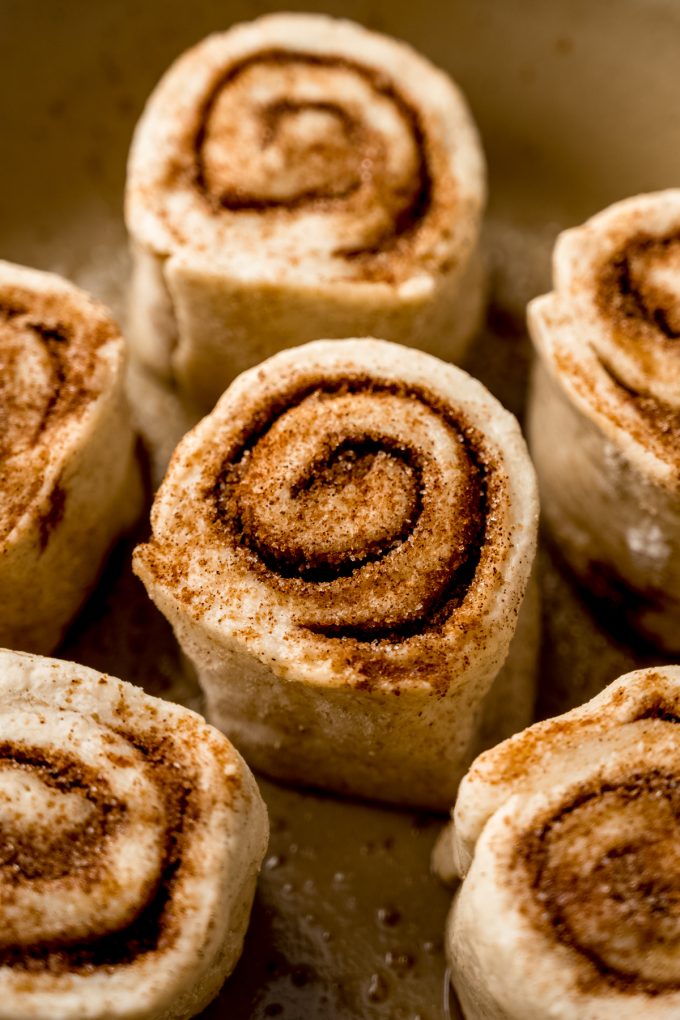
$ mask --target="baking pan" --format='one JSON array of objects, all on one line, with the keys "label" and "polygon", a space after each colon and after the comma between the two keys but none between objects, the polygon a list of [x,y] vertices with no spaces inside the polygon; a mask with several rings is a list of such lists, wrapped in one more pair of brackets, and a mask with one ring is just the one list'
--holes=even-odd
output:
[{"label": "baking pan", "polygon": [[[527,298],[549,287],[549,252],[557,231],[622,196],[680,182],[680,107],[677,102],[677,69],[680,64],[680,4],[658,0],[422,0],[417,4],[387,0],[349,0],[304,8],[340,14],[406,39],[454,75],[463,87],[479,124],[490,167],[490,207],[484,235],[491,285],[487,324],[466,364],[510,409],[522,415],[529,354],[522,316]],[[269,4],[207,0],[150,2],[126,0],[3,0],[0,4],[0,257],[60,272],[109,303],[124,324],[129,266],[121,211],[126,155],[133,127],[149,92],[172,58],[203,35],[276,8]],[[451,895],[430,876],[429,855],[442,820],[284,789],[262,779],[273,831],[242,961],[204,1018],[440,1020],[458,1015],[448,984],[441,941]],[[152,692],[200,708],[199,694],[180,658],[171,632],[131,574],[129,541],[117,549],[98,586],[59,653],[140,684]],[[570,583],[544,544],[539,559],[544,631],[537,715],[554,714],[584,700],[620,673],[654,660],[650,651],[628,647],[616,632],[616,619],[604,618]],[[133,374],[130,393],[141,429],[155,440],[155,454],[149,458],[150,486],[157,483],[173,444],[187,425],[171,396],[145,388]]]}]

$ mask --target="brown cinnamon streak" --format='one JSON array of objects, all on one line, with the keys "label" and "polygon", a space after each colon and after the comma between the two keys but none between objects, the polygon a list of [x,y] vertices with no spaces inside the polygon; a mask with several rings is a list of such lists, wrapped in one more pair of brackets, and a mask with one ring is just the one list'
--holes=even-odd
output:
[{"label": "brown cinnamon streak", "polygon": [[36,438],[43,432],[59,401],[62,388],[66,380],[67,372],[62,345],[68,344],[70,338],[67,329],[60,324],[53,326],[49,326],[32,318],[25,308],[12,305],[7,305],[0,304],[0,345],[2,341],[2,330],[8,328],[12,328],[16,320],[21,320],[21,326],[33,330],[41,339],[49,355],[53,370],[56,384],[38,426]]},{"label": "brown cinnamon streak", "polygon": [[98,347],[110,339],[114,332],[113,326],[94,317],[92,322],[66,296],[37,294],[25,288],[14,287],[4,289],[0,294],[0,348],[6,330],[30,330],[39,338],[50,359],[55,385],[39,422],[35,440],[62,414],[67,415],[77,410],[78,405],[91,397],[97,388],[91,377]]},{"label": "brown cinnamon streak", "polygon": [[[160,881],[149,903],[141,904],[137,918],[123,930],[99,935],[94,932],[91,939],[73,944],[42,943],[32,946],[0,950],[0,965],[29,973],[90,973],[94,968],[103,967],[107,970],[133,964],[137,959],[170,946],[175,938],[181,918],[173,915],[172,906],[173,891],[182,867],[185,847],[197,809],[194,778],[185,767],[177,768],[177,756],[171,742],[144,740],[129,732],[121,731],[121,735],[144,755],[164,796],[167,820],[166,841]],[[76,763],[74,769],[82,771],[81,763]]]},{"label": "brown cinnamon streak", "polygon": [[[583,944],[565,916],[564,902],[577,894],[565,876],[564,883],[549,864],[549,842],[554,831],[568,816],[600,797],[614,797],[624,803],[646,797],[654,801],[659,798],[668,801],[676,821],[680,827],[680,784],[676,775],[653,769],[636,773],[621,783],[602,783],[584,785],[563,808],[527,834],[517,848],[517,860],[528,872],[534,904],[545,926],[561,944],[577,953],[584,966],[579,982],[586,992],[591,992],[602,982],[619,992],[653,996],[680,989],[676,981],[653,981],[633,971],[621,970],[605,961],[595,949]],[[647,874],[642,866],[633,869],[630,863],[638,851],[635,833],[631,833],[629,842],[615,844],[602,858],[603,877],[597,891],[615,905],[628,904],[629,924],[634,920],[638,923],[639,937],[652,952],[654,937],[648,930],[652,923],[677,905],[678,877],[665,873],[663,858],[658,859],[658,874]],[[677,717],[653,710],[639,718],[657,718],[662,723],[675,724]],[[612,939],[616,936],[616,913],[612,914]],[[590,887],[584,874],[584,890]],[[659,943],[664,943],[661,933]]]},{"label": "brown cinnamon streak", "polygon": [[[615,324],[633,335],[640,325],[649,327],[668,341],[674,341],[680,338],[680,329],[676,324],[678,314],[653,302],[661,300],[661,295],[652,288],[648,294],[644,287],[635,281],[632,263],[634,258],[664,253],[673,245],[680,245],[680,233],[661,237],[642,232],[629,239],[617,255],[608,262],[600,276],[598,284],[598,303],[603,313]],[[676,322],[671,321],[674,314]]]},{"label": "brown cinnamon streak", "polygon": [[[238,500],[233,496],[240,483],[241,467],[252,450],[284,411],[296,406],[313,393],[336,394],[369,392],[398,394],[423,403],[443,419],[463,446],[470,468],[464,506],[447,509],[468,519],[465,548],[455,567],[443,576],[418,616],[387,626],[379,620],[370,625],[307,625],[307,629],[334,638],[352,638],[360,642],[381,641],[399,642],[426,631],[440,629],[465,597],[473,582],[486,538],[487,503],[487,467],[481,437],[447,406],[423,389],[357,376],[337,382],[316,379],[302,382],[293,390],[279,396],[258,411],[226,458],[212,489],[206,495],[215,505],[215,522],[229,534],[229,541],[249,551],[254,569],[262,569],[271,578],[324,584],[340,577],[349,577],[369,564],[379,562],[401,543],[409,540],[422,509],[422,494],[417,484],[417,503],[401,531],[383,547],[366,549],[361,555],[339,556],[335,562],[311,563],[291,561],[248,532],[238,511]],[[405,462],[417,480],[419,476],[418,450],[412,450],[406,436],[402,445],[367,438],[354,452],[360,455],[364,450],[382,451]],[[341,442],[330,457],[337,457],[345,448]]]}]

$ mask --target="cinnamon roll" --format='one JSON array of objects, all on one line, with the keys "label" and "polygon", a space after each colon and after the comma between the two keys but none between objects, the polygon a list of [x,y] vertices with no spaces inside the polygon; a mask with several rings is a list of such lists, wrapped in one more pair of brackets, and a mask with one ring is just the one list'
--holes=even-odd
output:
[{"label": "cinnamon roll", "polygon": [[566,562],[594,593],[605,598],[646,638],[670,651],[680,651],[680,189],[636,197],[616,204],[579,227],[562,233],[554,250],[554,293],[535,299],[529,307],[529,324],[537,354],[530,406],[530,443],[538,473],[545,520]]},{"label": "cinnamon roll", "polygon": [[141,485],[133,434],[124,392],[124,343],[109,313],[89,296],[57,276],[0,262],[0,644],[33,651],[53,650],[96,579],[108,550],[122,531],[132,524],[141,509]]},{"label": "cinnamon roll", "polygon": [[0,934],[0,1017],[15,1020],[58,1017],[62,1020],[183,1020],[195,1015],[212,999],[240,955],[258,871],[268,842],[266,812],[252,775],[227,740],[193,712],[146,695],[141,689],[71,663],[0,650],[0,900],[3,922]]},{"label": "cinnamon roll", "polygon": [[[236,379],[215,408],[179,445],[153,507],[151,542],[136,549],[133,564],[153,600],[170,620],[205,689],[210,719],[228,734],[256,768],[286,780],[394,802],[443,809],[452,803],[458,779],[474,754],[488,694],[507,655],[531,570],[536,538],[537,508],[534,474],[517,423],[480,384],[460,370],[423,353],[377,340],[319,341],[281,353]],[[516,673],[508,719],[519,704],[529,712],[531,672]]]},{"label": "cinnamon roll", "polygon": [[670,1020],[680,1015],[680,833],[680,666],[642,670],[622,676],[591,702],[560,717],[537,724],[480,757],[462,782],[455,809],[453,837],[440,845],[438,866],[446,874],[463,878],[449,918],[446,948],[466,1020],[583,1020]]},{"label": "cinnamon roll", "polygon": [[449,78],[406,45],[347,22],[318,15],[276,14],[210,37],[180,57],[157,86],[137,128],[129,161],[126,215],[134,262],[130,336],[141,358],[205,406],[211,405],[237,374],[284,347],[327,336],[377,335],[424,348],[449,360],[458,360],[481,315],[483,288],[477,236],[485,194],[485,168],[477,134],[463,97]]}]

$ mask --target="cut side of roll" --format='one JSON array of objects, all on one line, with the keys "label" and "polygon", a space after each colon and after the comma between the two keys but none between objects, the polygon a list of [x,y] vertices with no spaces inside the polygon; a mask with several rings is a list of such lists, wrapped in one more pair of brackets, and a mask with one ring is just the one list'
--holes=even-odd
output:
[{"label": "cut side of roll", "polygon": [[444,878],[462,878],[448,922],[447,953],[466,1020],[648,1020],[670,1020],[680,1014],[680,666],[636,671],[621,677],[591,702],[565,715],[533,726],[479,757],[460,786],[453,826],[437,849],[436,866]]},{"label": "cut side of roll", "polygon": [[[460,776],[475,753],[487,696],[506,658],[528,582],[535,550],[537,511],[534,473],[516,421],[469,375],[424,353],[376,340],[319,341],[281,353],[235,380],[213,411],[179,445],[153,507],[151,542],[136,549],[133,564],[155,602],[170,621],[206,692],[210,719],[232,738],[252,765],[280,778],[373,798],[440,809],[451,805]],[[530,711],[531,670],[517,671],[507,718],[522,706],[520,727]],[[533,630],[530,612],[522,628],[526,639]],[[496,733],[503,718],[488,721]]]},{"label": "cut side of roll", "polygon": [[276,14],[212,36],[181,56],[156,87],[137,128],[129,160],[126,216],[134,263],[130,335],[139,357],[204,406],[210,406],[238,373],[285,347],[318,338],[376,334],[458,361],[481,316],[483,285],[477,235],[485,194],[485,166],[477,134],[463,97],[451,80],[408,46],[350,23],[320,15]]},{"label": "cut side of roll", "polygon": [[124,391],[125,352],[123,339],[107,310],[84,293],[57,276],[0,262],[0,645],[43,652],[52,650],[95,582],[107,553],[122,531],[131,525],[141,510],[142,492],[134,438]]},{"label": "cut side of roll", "polygon": [[544,518],[565,561],[592,592],[607,599],[646,638],[670,651],[680,651],[680,189],[623,200],[558,239],[554,255],[554,292],[534,300],[529,307],[529,325],[537,355],[531,394],[529,424],[530,443],[539,478]]},{"label": "cut side of roll", "polygon": [[3,923],[0,933],[0,1020],[34,1020],[38,1017],[71,1020],[184,1020],[195,1015],[213,998],[240,954],[268,831],[266,812],[251,773],[228,741],[193,712],[146,695],[141,689],[72,663],[0,650],[0,899]]}]

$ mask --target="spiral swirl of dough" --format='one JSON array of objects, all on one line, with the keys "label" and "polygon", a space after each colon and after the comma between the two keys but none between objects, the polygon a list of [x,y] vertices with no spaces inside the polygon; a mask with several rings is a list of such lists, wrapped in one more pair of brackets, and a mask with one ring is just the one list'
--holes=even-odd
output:
[{"label": "spiral swirl of dough", "polygon": [[97,367],[98,351],[117,336],[113,323],[95,302],[89,302],[82,293],[77,300],[64,290],[57,293],[42,292],[17,283],[0,284],[0,470],[2,474],[0,497],[0,539],[10,529],[33,495],[39,490],[46,464],[78,418],[87,402],[97,397],[103,382],[103,366]]},{"label": "spiral swirl of dough", "polygon": [[307,209],[329,218],[335,253],[349,257],[378,252],[413,230],[427,213],[431,202],[431,179],[424,134],[418,115],[387,76],[348,59],[274,48],[246,58],[230,68],[206,101],[196,142],[196,182],[217,209],[277,214]]},{"label": "spiral swirl of dough", "polygon": [[[551,996],[558,987],[563,1017],[674,1017],[680,1001],[680,854],[678,850],[680,817],[680,668],[642,670],[622,677],[591,702],[561,717],[536,725],[479,757],[463,782],[454,815],[456,825],[450,845],[443,839],[437,852],[439,869],[446,874],[447,855],[453,848],[453,870],[465,878],[449,920],[448,946],[456,983],[465,1002],[495,1000],[498,1017],[535,1019],[552,1016]],[[481,975],[493,957],[498,980],[485,986]],[[494,931],[504,932],[502,948]]]},{"label": "spiral swirl of dough", "polygon": [[[171,621],[206,693],[209,717],[262,769],[280,778],[394,802],[441,808],[449,804],[478,736],[486,699],[508,653],[527,586],[535,548],[537,517],[535,480],[518,425],[476,380],[424,353],[370,338],[315,342],[280,353],[236,379],[213,411],[180,444],[153,506],[151,540],[134,551],[134,567],[155,602]],[[523,719],[532,688],[531,667],[519,669],[513,693]]]},{"label": "spiral swirl of dough", "polygon": [[480,222],[486,193],[484,156],[465,99],[448,76],[405,44],[348,21],[317,14],[278,13],[213,34],[179,57],[157,85],[137,126],[130,153],[126,192],[126,220],[132,243],[133,273],[128,333],[139,357],[207,412],[237,375],[280,350],[319,338],[371,335],[421,348],[457,364],[480,323],[485,294]]},{"label": "spiral swirl of dough", "polygon": [[48,944],[53,949],[121,931],[133,922],[153,897],[161,879],[166,840],[165,806],[141,753],[129,741],[97,723],[69,712],[27,711],[12,710],[0,713],[0,902],[4,921],[0,935],[0,955],[16,956]]},{"label": "spiral swirl of dough", "polygon": [[587,590],[605,605],[615,626],[619,618],[649,641],[675,653],[680,636],[680,189],[625,199],[559,236],[554,252],[554,291],[531,301],[527,317],[537,356],[529,396],[528,435],[540,483],[543,520],[562,557]]},{"label": "spiral swirl of dough", "polygon": [[225,462],[216,491],[218,512],[237,545],[246,547],[272,584],[294,601],[299,624],[319,633],[370,640],[385,637],[395,640],[444,621],[454,606],[463,600],[475,574],[485,538],[487,475],[481,437],[439,399],[419,388],[400,387],[358,377],[297,384],[292,393],[276,392],[267,410],[260,404],[255,416],[267,415],[266,423],[255,428]]},{"label": "spiral swirl of dough", "polygon": [[641,768],[627,778],[580,789],[576,798],[567,803],[526,837],[520,854],[533,877],[534,894],[559,941],[584,957],[615,986],[626,989],[634,983],[646,989],[680,988],[680,856],[678,845],[680,818],[680,787],[676,772]]},{"label": "spiral swirl of dough", "polygon": [[148,696],[139,688],[70,663],[0,649],[0,912],[0,1016],[25,1020],[38,1016],[59,1016],[67,1020],[125,1018],[187,1020],[211,1000],[238,958],[267,835],[266,813],[251,774],[229,743],[193,712]]},{"label": "spiral swirl of dough", "polygon": [[[154,539],[135,553],[136,570],[175,592],[178,563],[184,563],[188,581],[181,604],[193,604],[199,617],[228,618],[249,642],[255,620],[263,642],[284,626],[294,640],[342,658],[342,672],[352,663],[364,681],[427,677],[427,686],[448,688],[454,644],[459,642],[482,662],[493,640],[486,630],[506,599],[510,627],[523,597],[535,521],[533,479],[513,420],[466,374],[418,352],[374,340],[319,341],[282,353],[237,379],[218,406],[181,445],[154,508]],[[502,591],[498,581],[507,569],[516,583]],[[298,657],[292,644],[284,656]],[[186,567],[187,553],[197,567]]]}]

